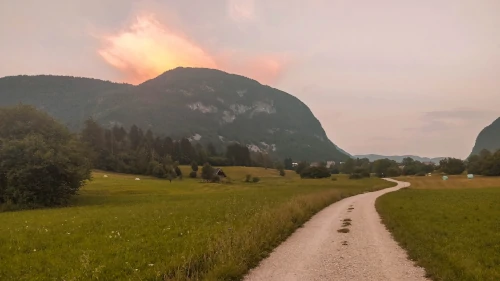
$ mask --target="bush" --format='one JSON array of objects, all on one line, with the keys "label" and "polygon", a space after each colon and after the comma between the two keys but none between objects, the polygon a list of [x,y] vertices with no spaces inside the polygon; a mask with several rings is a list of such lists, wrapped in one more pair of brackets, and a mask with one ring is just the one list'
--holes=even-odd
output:
[{"label": "bush", "polygon": [[365,171],[364,170],[361,174],[362,177],[365,178],[370,178],[370,176],[371,176],[369,172]]},{"label": "bush", "polygon": [[252,177],[250,174],[247,174],[245,180],[245,182],[250,182]]},{"label": "bush", "polygon": [[190,178],[197,178],[197,172],[195,171],[191,171],[189,175]]},{"label": "bush", "polygon": [[285,176],[285,172],[284,169],[280,169],[279,172],[280,176],[284,177]]},{"label": "bush", "polygon": [[309,167],[305,169],[304,169],[300,175],[301,175],[301,178],[307,178],[314,179],[327,178],[331,176],[330,172],[329,171],[326,167]]},{"label": "bush", "polygon": [[255,183],[258,183],[260,180],[260,178],[258,177],[253,177],[252,181]]},{"label": "bush", "polygon": [[336,177],[332,177],[331,180],[333,181],[337,181],[337,178]]},{"label": "bush", "polygon": [[0,204],[7,203],[20,207],[53,206],[67,203],[71,196],[77,193],[79,189],[91,176],[91,163],[87,156],[89,153],[83,149],[84,145],[79,140],[75,139],[65,127],[57,122],[48,115],[37,110],[31,106],[20,105],[15,107],[0,109]]},{"label": "bush", "polygon": [[426,173],[424,172],[420,172],[415,175],[417,176],[426,176]]},{"label": "bush", "polygon": [[354,173],[350,175],[349,178],[350,179],[361,179],[364,177],[360,174]]}]

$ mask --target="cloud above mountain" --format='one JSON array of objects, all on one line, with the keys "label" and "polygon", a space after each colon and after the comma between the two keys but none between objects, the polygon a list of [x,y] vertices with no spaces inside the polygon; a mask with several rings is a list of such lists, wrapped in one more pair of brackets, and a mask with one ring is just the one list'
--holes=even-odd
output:
[{"label": "cloud above mountain", "polygon": [[[195,67],[216,68],[250,77],[262,83],[269,84],[273,83],[282,73],[286,64],[285,56],[272,54],[248,54],[243,51],[228,49],[222,49],[216,52],[211,52],[179,30],[174,30],[162,23],[152,14],[136,16],[128,27],[113,33],[100,36],[102,47],[97,51],[104,61],[121,72],[123,82],[138,84],[154,77],[166,71],[179,66],[188,67]],[[230,14],[237,20],[251,17],[249,10],[252,5],[239,1],[234,1],[230,8]]]}]

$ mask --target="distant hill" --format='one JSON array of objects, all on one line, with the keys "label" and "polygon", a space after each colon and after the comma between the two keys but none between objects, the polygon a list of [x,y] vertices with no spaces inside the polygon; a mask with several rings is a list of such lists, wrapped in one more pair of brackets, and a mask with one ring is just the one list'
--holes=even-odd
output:
[{"label": "distant hill", "polygon": [[445,158],[446,157],[438,157],[434,158],[422,157],[412,155],[392,156],[386,156],[373,154],[369,154],[367,155],[355,155],[352,157],[357,158],[367,158],[371,161],[375,161],[381,159],[385,159],[385,158],[396,161],[396,162],[401,163],[403,159],[409,157],[417,161],[424,162],[432,162],[437,164],[441,160]]},{"label": "distant hill", "polygon": [[500,117],[491,124],[483,129],[479,134],[477,138],[474,146],[472,150],[471,154],[478,154],[481,150],[485,149],[489,150],[493,152],[500,149]]},{"label": "distant hill", "polygon": [[319,121],[305,104],[295,97],[285,92],[263,85],[252,79],[212,69],[192,68],[177,68],[136,86],[109,82],[95,79],[59,76],[16,76],[0,78],[0,107],[21,103],[33,105],[47,112],[64,123],[73,130],[80,130],[84,121],[91,116],[104,126],[120,125],[129,128],[133,123],[144,129],[150,128],[154,132],[175,137],[188,137],[193,141],[198,141],[202,143],[213,142],[219,149],[231,142],[245,143],[252,151],[266,151],[280,158],[291,157],[297,160],[320,161],[347,159],[349,156],[329,140]]}]

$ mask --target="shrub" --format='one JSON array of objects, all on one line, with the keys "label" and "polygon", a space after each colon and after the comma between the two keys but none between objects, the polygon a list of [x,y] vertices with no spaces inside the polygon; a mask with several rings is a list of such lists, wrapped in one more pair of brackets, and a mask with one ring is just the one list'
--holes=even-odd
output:
[{"label": "shrub", "polygon": [[245,182],[250,182],[252,177],[250,174],[247,174],[245,180]]},{"label": "shrub", "polygon": [[337,181],[337,178],[336,177],[332,177],[331,180],[333,181]]},{"label": "shrub", "polygon": [[197,172],[195,171],[191,171],[189,175],[190,178],[197,178]]},{"label": "shrub", "polygon": [[364,177],[360,174],[354,173],[355,174],[351,174],[349,177],[349,179],[361,179]]},{"label": "shrub", "polygon": [[283,176],[281,177],[285,176],[285,172],[284,169],[280,169],[279,172],[280,176]]},{"label": "shrub", "polygon": [[255,183],[258,183],[260,180],[260,178],[258,177],[253,177],[252,181]]},{"label": "shrub", "polygon": [[362,177],[366,178],[370,178],[370,173],[366,171],[363,171],[361,174]]},{"label": "shrub", "polygon": [[426,173],[424,172],[420,172],[415,175],[417,176],[426,176]]}]

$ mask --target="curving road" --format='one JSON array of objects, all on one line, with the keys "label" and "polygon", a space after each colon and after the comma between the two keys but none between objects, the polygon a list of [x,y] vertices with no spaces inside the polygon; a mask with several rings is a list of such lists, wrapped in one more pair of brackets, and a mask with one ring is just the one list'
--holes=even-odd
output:
[{"label": "curving road", "polygon": [[[362,194],[344,199],[329,206],[314,216],[307,223],[273,251],[269,257],[261,262],[259,266],[248,273],[243,280],[250,281],[264,281],[278,280],[282,281],[337,280],[376,280],[385,281],[392,280],[396,281],[427,280],[423,269],[415,266],[412,262],[408,260],[405,252],[393,239],[382,223],[375,207],[376,198],[386,193],[391,192],[410,185],[409,183],[386,179],[397,183],[397,186],[379,191]],[[350,233],[340,233],[336,231],[342,227],[343,219],[351,219],[353,224],[347,227]]]}]

